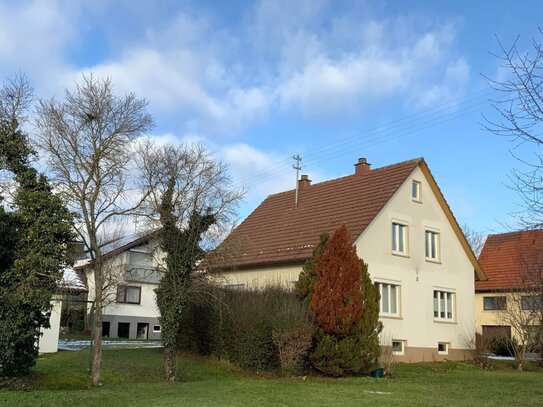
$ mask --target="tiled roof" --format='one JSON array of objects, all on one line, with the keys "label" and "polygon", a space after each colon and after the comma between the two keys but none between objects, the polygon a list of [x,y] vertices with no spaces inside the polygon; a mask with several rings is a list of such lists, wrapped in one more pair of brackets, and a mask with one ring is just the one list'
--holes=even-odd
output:
[{"label": "tiled roof", "polygon": [[479,262],[488,278],[488,281],[476,281],[475,285],[476,291],[485,291],[515,289],[522,288],[529,274],[538,269],[543,272],[543,230],[527,230],[516,232],[490,235],[487,239],[479,258]]},{"label": "tiled roof", "polygon": [[238,267],[282,263],[302,262],[311,256],[314,247],[323,232],[331,233],[344,223],[354,239],[358,238],[415,168],[423,162],[423,158],[418,158],[369,171],[315,184],[299,190],[298,206],[295,208],[295,191],[292,190],[268,196],[231,234],[219,248],[239,245],[238,254],[228,262],[228,266]]}]

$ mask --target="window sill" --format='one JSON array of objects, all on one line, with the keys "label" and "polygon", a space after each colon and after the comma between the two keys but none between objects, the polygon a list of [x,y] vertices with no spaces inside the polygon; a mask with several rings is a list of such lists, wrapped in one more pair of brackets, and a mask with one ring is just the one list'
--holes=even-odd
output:
[{"label": "window sill", "polygon": [[135,303],[119,302],[115,302],[115,304],[120,305],[141,305],[141,303]]},{"label": "window sill", "polygon": [[408,253],[404,253],[400,252],[391,251],[391,254],[394,256],[406,258],[410,258],[409,254]]},{"label": "window sill", "polygon": [[379,314],[379,318],[394,319],[398,320],[402,320],[403,318],[403,317],[399,315],[385,314]]},{"label": "window sill", "polygon": [[412,202],[420,204],[424,203],[421,201],[423,200],[418,199],[412,198]]},{"label": "window sill", "polygon": [[439,260],[437,260],[429,258],[425,258],[425,261],[430,263],[437,264],[441,264],[443,263]]},{"label": "window sill", "polygon": [[449,320],[443,319],[434,318],[434,320],[432,320],[436,323],[451,324],[457,324],[457,321],[453,320]]},{"label": "window sill", "polygon": [[395,356],[403,356],[406,354],[403,352],[392,352],[392,355]]}]

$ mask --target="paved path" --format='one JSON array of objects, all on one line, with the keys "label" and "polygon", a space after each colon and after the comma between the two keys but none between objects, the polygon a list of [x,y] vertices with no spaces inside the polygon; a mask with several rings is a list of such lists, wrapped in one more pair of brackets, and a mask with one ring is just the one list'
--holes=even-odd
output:
[{"label": "paved path", "polygon": [[[159,341],[116,341],[102,340],[102,346],[109,349],[116,348],[157,348],[162,347],[162,343]],[[84,349],[90,347],[90,340],[59,340],[58,349],[61,350],[69,350],[74,351]]]}]

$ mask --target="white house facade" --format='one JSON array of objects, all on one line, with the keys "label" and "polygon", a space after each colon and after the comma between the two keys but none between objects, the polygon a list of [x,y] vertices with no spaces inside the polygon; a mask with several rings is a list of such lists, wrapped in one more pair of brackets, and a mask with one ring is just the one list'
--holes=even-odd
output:
[{"label": "white house facade", "polygon": [[[160,280],[155,252],[157,240],[150,235],[132,235],[112,242],[103,247],[105,273],[108,277],[108,285],[103,313],[102,331],[104,337],[114,337],[136,339],[161,339],[161,329],[155,291]],[[85,274],[88,291],[88,310],[90,314],[94,295],[94,274],[92,263],[86,259],[78,261],[77,268]]]},{"label": "white house facade", "polygon": [[475,325],[474,306],[474,281],[486,278],[427,166],[423,158],[372,170],[365,160],[359,160],[354,175],[313,185],[303,176],[299,186],[298,207],[294,203],[294,190],[268,197],[233,233],[229,239],[243,238],[247,247],[221,274],[228,285],[251,288],[278,282],[290,288],[298,278],[304,260],[308,258],[321,232],[331,233],[344,223],[351,231],[358,254],[369,266],[369,273],[380,291],[380,319],[383,323],[382,344],[392,346],[397,360],[410,362],[468,358],[472,356],[472,339]]}]

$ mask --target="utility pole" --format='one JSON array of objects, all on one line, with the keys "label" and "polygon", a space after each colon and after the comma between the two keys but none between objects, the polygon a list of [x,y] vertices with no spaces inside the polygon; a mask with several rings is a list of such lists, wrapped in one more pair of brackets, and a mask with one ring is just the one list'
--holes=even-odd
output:
[{"label": "utility pole", "polygon": [[296,163],[292,166],[296,170],[296,174],[295,195],[295,208],[297,208],[298,200],[298,189],[299,172],[300,172],[302,168],[301,164],[302,158],[298,153],[297,155],[293,156],[292,157]]}]

